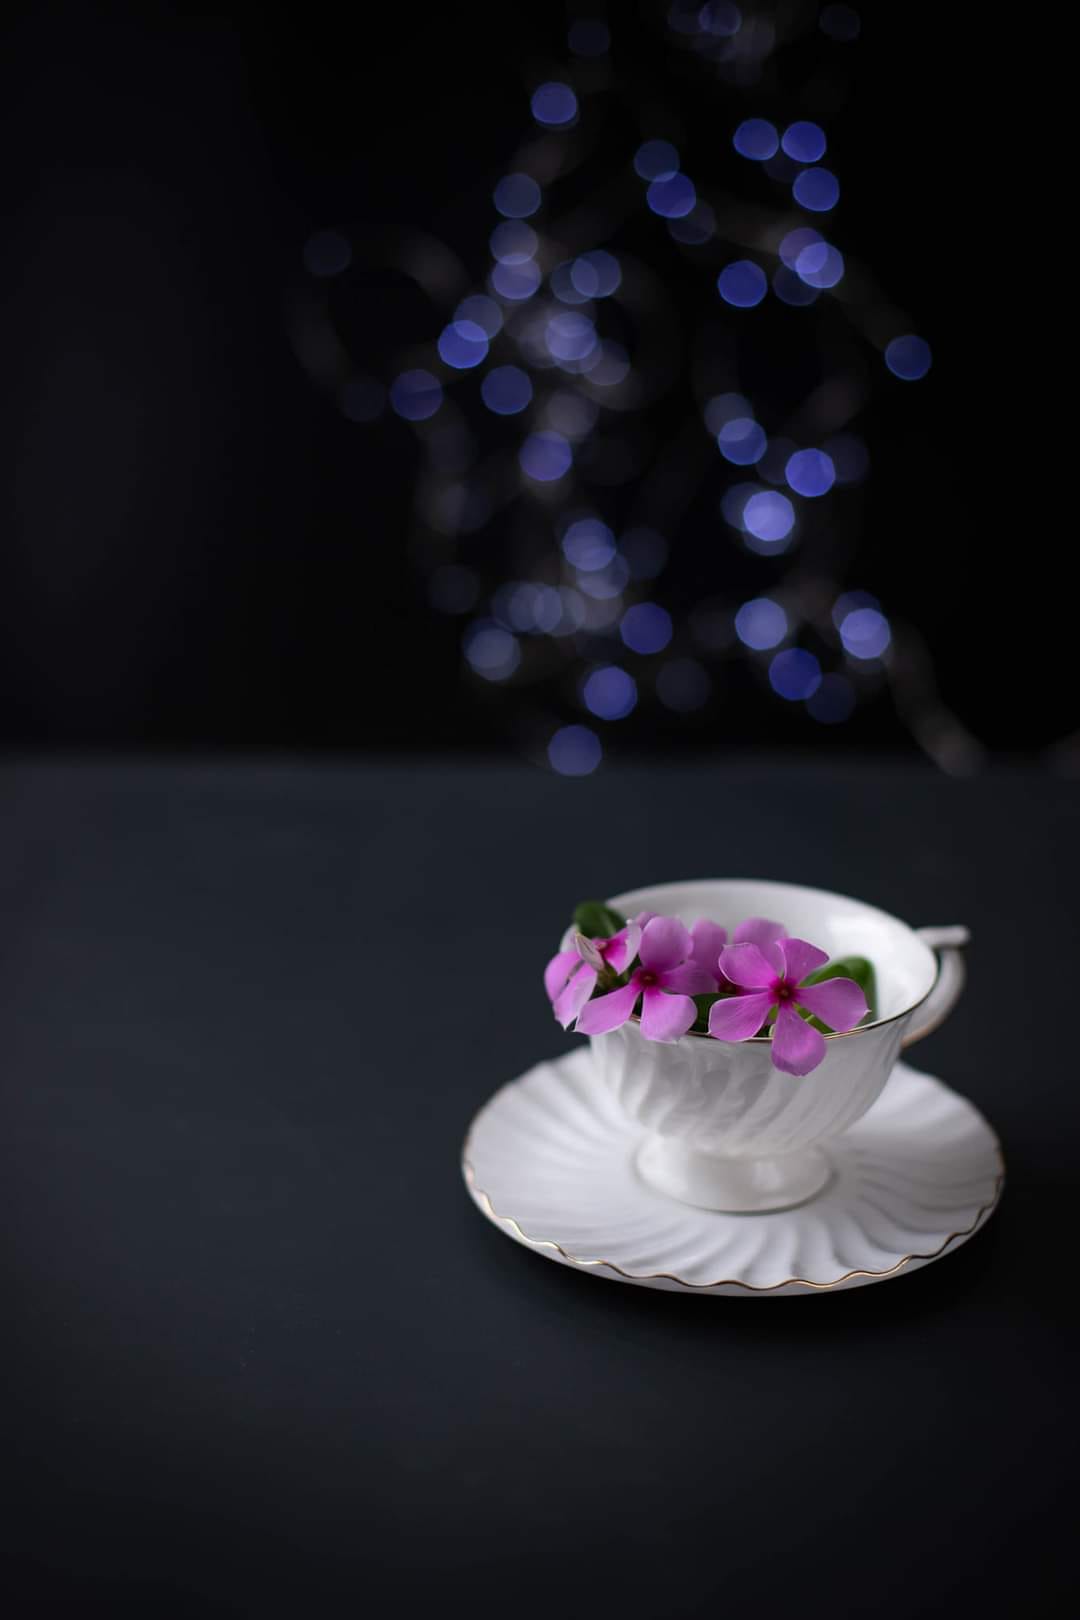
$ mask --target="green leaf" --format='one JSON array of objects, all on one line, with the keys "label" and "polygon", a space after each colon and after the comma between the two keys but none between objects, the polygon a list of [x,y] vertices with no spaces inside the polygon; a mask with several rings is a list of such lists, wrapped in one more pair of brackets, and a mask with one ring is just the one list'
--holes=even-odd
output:
[{"label": "green leaf", "polygon": [[603,901],[584,901],[575,908],[573,919],[575,928],[588,938],[609,938],[626,926],[626,919]]},{"label": "green leaf", "polygon": [[691,1027],[691,1032],[708,1034],[708,1015],[713,1004],[720,999],[726,999],[734,992],[710,992],[696,995],[692,997],[697,1009],[697,1016],[694,1023]]},{"label": "green leaf", "polygon": [[[871,1022],[876,1016],[876,978],[872,963],[862,955],[835,959],[809,976],[804,983],[812,985],[831,979],[842,977],[853,979],[863,991],[869,1009],[868,1018]],[[831,1027],[805,1010],[800,1008],[801,1015],[820,1033],[832,1033]]]}]

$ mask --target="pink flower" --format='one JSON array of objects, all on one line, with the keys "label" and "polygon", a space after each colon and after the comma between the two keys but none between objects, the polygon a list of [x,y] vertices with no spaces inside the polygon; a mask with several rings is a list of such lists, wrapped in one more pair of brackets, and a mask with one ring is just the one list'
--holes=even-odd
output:
[{"label": "pink flower", "polygon": [[690,958],[695,942],[686,927],[675,918],[654,917],[643,928],[639,947],[640,965],[632,974],[628,984],[586,1003],[577,1018],[577,1031],[591,1035],[605,1033],[627,1023],[641,999],[641,1034],[652,1041],[673,1042],[686,1033],[696,1018],[696,1007],[690,996],[715,989],[715,976]]},{"label": "pink flower", "polygon": [[752,917],[737,926],[731,939],[733,944],[750,943],[761,949],[789,936],[783,924],[762,918]]},{"label": "pink flower", "polygon": [[706,919],[702,919],[694,923],[690,931],[692,938],[691,960],[709,974],[712,982],[709,988],[714,989],[719,981],[719,957],[727,942],[728,937],[726,928]]},{"label": "pink flower", "polygon": [[[720,955],[727,943],[727,930],[718,924],[702,918],[692,926],[691,932],[693,939],[692,960],[707,971],[714,980],[714,987],[733,988],[719,966]],[[750,918],[737,926],[732,937],[732,943],[770,944],[779,938],[786,937],[784,925],[759,918]]]},{"label": "pink flower", "polygon": [[795,1007],[802,1006],[836,1031],[849,1031],[866,1015],[867,1005],[863,992],[853,980],[839,977],[807,988],[801,981],[828,962],[828,954],[800,938],[780,937],[755,943],[747,940],[725,948],[720,958],[720,969],[741,993],[716,1002],[709,1011],[709,1034],[723,1041],[741,1042],[755,1036],[776,1008],[771,1053],[773,1064],[783,1072],[803,1077],[819,1065],[826,1053],[825,1038],[800,1016]]},{"label": "pink flower", "polygon": [[616,974],[622,974],[637,955],[642,929],[635,923],[631,923],[609,938],[596,938],[591,941],[576,933],[574,946],[560,952],[548,963],[544,976],[545,989],[553,1005],[554,1015],[566,1030],[592,995],[602,967],[606,967]]}]

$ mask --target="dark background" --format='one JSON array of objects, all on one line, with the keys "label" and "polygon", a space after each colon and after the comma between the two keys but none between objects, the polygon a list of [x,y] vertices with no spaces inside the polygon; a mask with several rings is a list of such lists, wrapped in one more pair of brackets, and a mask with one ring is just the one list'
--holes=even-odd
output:
[{"label": "dark background", "polygon": [[[421,223],[476,262],[491,226],[490,187],[528,123],[527,88],[565,59],[566,12],[559,5],[302,8],[45,4],[8,9],[0,81],[4,125],[6,246],[1,265],[4,439],[0,507],[0,744],[348,748],[506,744],[514,739],[514,707],[461,673],[460,623],[432,613],[403,541],[416,448],[410,428],[393,417],[369,428],[352,423],[303,374],[287,338],[288,310],[305,280],[301,250],[312,230],[333,225],[359,241],[376,225]],[[845,191],[842,243],[873,267],[935,351],[931,376],[915,387],[886,382],[865,423],[874,463],[860,553],[861,582],[926,637],[945,703],[989,748],[1040,753],[1077,726],[1068,641],[1074,608],[1061,579],[1074,498],[1061,403],[1069,384],[1062,347],[1073,275],[1065,243],[1069,214],[1055,45],[1044,23],[1004,31],[967,8],[871,7],[856,45],[850,95],[832,122]],[[690,724],[656,721],[627,729],[631,748],[760,741],[912,748],[885,695],[827,734],[757,683],[734,683],[726,698]],[[367,323],[374,368],[416,333],[415,315],[388,297]],[[649,37],[628,7],[618,15],[616,67],[631,77],[648,57]],[[675,570],[693,571],[704,537],[691,525],[679,538]],[[806,51],[784,73],[806,72]]]}]

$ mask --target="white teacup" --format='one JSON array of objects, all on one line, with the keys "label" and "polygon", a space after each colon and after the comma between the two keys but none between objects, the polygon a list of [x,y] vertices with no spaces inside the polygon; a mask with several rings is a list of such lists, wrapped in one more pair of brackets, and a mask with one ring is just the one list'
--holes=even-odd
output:
[{"label": "white teacup", "polygon": [[624,1109],[650,1132],[638,1156],[638,1170],[652,1186],[681,1201],[726,1212],[760,1212],[788,1207],[816,1195],[830,1179],[829,1159],[816,1145],[844,1131],[872,1105],[883,1089],[900,1051],[938,1026],[950,1012],[963,987],[964,928],[914,930],[880,909],[841,895],[800,886],[747,880],[707,880],[666,884],[614,896],[610,903],[628,917],[645,910],[676,916],[689,926],[704,917],[732,929],[751,915],[781,922],[791,935],[812,941],[834,957],[863,954],[874,965],[878,991],[873,1021],[846,1033],[826,1034],[826,1057],[809,1075],[797,1079],[773,1067],[768,1036],[731,1044],[692,1033],[670,1044],[644,1040],[636,1017],[616,1030],[590,1038],[598,1075],[615,1093]]}]

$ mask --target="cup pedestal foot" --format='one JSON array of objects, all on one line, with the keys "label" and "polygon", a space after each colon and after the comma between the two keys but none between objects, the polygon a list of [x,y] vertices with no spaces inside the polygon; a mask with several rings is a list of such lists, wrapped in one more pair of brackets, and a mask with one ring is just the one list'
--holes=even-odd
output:
[{"label": "cup pedestal foot", "polygon": [[725,1213],[761,1213],[789,1208],[813,1198],[828,1184],[832,1172],[826,1156],[814,1147],[789,1155],[755,1158],[726,1158],[692,1149],[669,1138],[654,1136],[647,1138],[637,1154],[637,1169],[644,1182],[667,1196],[694,1206]]}]

